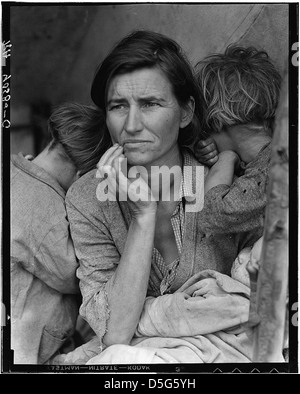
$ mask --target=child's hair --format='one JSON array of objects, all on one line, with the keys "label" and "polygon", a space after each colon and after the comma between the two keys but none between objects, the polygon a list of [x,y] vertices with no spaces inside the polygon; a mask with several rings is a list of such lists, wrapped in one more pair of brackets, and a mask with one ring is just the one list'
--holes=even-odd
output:
[{"label": "child's hair", "polygon": [[197,75],[198,82],[205,102],[205,126],[213,132],[217,132],[226,127],[240,124],[251,123],[263,124],[267,128],[271,128],[275,117],[275,113],[279,98],[281,79],[280,74],[270,60],[268,54],[264,51],[260,51],[252,47],[245,48],[234,45],[229,45],[223,54],[215,54],[207,57],[196,65]]},{"label": "child's hair", "polygon": [[50,143],[49,149],[52,150],[59,144],[63,149],[66,158],[72,161],[81,175],[95,168],[102,155],[111,145],[111,140],[104,134],[105,122],[105,118],[101,109],[75,103],[65,103],[54,109],[48,121],[48,130],[52,139]]}]

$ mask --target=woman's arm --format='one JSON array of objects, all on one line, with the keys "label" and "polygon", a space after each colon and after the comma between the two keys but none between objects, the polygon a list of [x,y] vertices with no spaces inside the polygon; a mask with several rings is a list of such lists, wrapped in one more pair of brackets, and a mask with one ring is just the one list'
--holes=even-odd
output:
[{"label": "woman's arm", "polygon": [[[82,295],[82,303],[80,309],[80,313],[89,324],[102,342],[107,345],[115,343],[126,343],[130,341],[136,328],[145,299],[149,279],[153,244],[153,238],[151,229],[155,224],[155,216],[143,217],[133,219],[126,234],[125,224],[120,222],[120,239],[116,240],[110,225],[107,221],[107,211],[110,209],[118,211],[118,204],[109,209],[109,204],[101,204],[97,206],[79,184],[73,186],[66,200],[68,216],[70,221],[71,233],[79,263],[77,274]],[[121,257],[119,249],[123,234],[126,239],[124,249]],[[121,212],[114,217],[121,220]]]},{"label": "woman's arm", "polygon": [[249,295],[250,291],[248,287],[226,275],[214,271],[208,270],[197,273],[186,282],[182,287],[172,294],[167,294],[157,297],[147,297],[135,336],[145,336],[179,337],[186,336],[203,335],[225,330],[232,329],[248,321],[249,311]]},{"label": "woman's arm", "polygon": [[115,273],[108,282],[106,287],[109,307],[110,309],[110,317],[107,323],[107,332],[102,340],[108,346],[117,343],[129,344],[133,336],[141,314],[146,296],[150,272],[156,216],[155,213],[138,217],[133,219],[130,225],[126,241],[125,248]]},{"label": "woman's arm", "polygon": [[[118,343],[126,344],[130,342],[138,323],[146,296],[151,265],[156,218],[156,201],[150,199],[148,184],[140,182],[141,187],[138,194],[145,193],[141,201],[131,201],[128,196],[128,203],[131,213],[131,222],[126,235],[123,219],[118,202],[100,203],[96,200],[95,186],[92,192],[81,185],[79,179],[79,184],[74,184],[68,193],[66,201],[71,230],[76,252],[80,262],[80,267],[77,274],[80,280],[80,286],[83,297],[83,301],[80,312],[106,346]],[[123,159],[122,150],[112,146],[103,156],[98,165],[98,176],[108,182],[116,179],[118,187],[114,186],[115,190],[119,189],[124,195],[126,183],[130,182],[123,173],[118,173],[118,160]],[[116,239],[112,227],[118,225],[106,219],[110,211],[116,221],[120,221],[119,225],[124,229],[120,231],[120,239]],[[123,243],[122,255],[119,254],[119,247],[116,242]],[[130,190],[130,197],[134,200],[134,188]]]},{"label": "woman's arm", "polygon": [[100,176],[107,175],[107,180],[111,179],[115,184],[118,195],[127,196],[127,201],[131,211],[132,219],[127,236],[125,247],[115,273],[106,286],[108,303],[110,307],[110,315],[107,325],[107,332],[103,339],[104,344],[108,346],[117,343],[129,344],[133,336],[140,317],[146,296],[147,291],[151,265],[156,219],[157,203],[152,198],[151,192],[146,182],[140,176],[139,181],[139,194],[137,199],[137,192],[131,182],[123,172],[122,163],[126,160],[123,154],[123,148],[116,144],[105,153],[100,160],[97,167]]}]

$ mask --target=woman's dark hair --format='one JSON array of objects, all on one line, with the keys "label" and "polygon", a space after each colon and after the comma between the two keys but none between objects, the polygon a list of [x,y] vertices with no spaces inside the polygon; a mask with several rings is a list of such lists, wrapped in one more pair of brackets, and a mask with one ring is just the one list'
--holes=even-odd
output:
[{"label": "woman's dark hair", "polygon": [[95,168],[101,157],[111,144],[111,139],[106,136],[105,131],[105,117],[102,110],[98,108],[74,103],[64,103],[54,109],[48,121],[48,130],[52,139],[49,148],[51,150],[55,148],[58,144],[62,147],[65,158],[71,160],[81,175]]},{"label": "woman's dark hair", "polygon": [[178,142],[180,146],[188,145],[192,144],[199,135],[202,116],[201,107],[202,105],[199,86],[193,72],[193,69],[180,47],[175,41],[161,34],[155,32],[140,30],[132,33],[120,41],[114,48],[97,69],[92,85],[91,92],[91,96],[95,104],[105,112],[106,108],[107,91],[111,80],[114,76],[144,68],[152,68],[157,67],[161,69],[171,84],[175,96],[178,102],[182,107],[187,105],[192,96],[195,101],[195,109],[192,122],[186,127],[180,130]]},{"label": "woman's dark hair", "polygon": [[224,54],[216,54],[208,56],[196,65],[197,77],[204,101],[204,112],[205,126],[210,130],[214,132],[219,131],[226,127],[240,124],[251,123],[263,124],[268,128],[272,127],[279,98],[281,79],[280,74],[266,52],[252,47],[242,47],[232,44],[227,47]]}]

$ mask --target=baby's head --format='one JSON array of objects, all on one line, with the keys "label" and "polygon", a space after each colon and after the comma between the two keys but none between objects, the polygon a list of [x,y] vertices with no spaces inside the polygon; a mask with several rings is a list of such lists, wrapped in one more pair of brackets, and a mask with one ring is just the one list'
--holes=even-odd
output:
[{"label": "baby's head", "polygon": [[207,57],[198,63],[196,67],[198,81],[204,98],[205,106],[205,125],[207,128],[207,133],[216,133],[232,126],[247,124],[253,124],[267,129],[272,128],[272,126],[279,97],[281,78],[280,74],[270,60],[268,54],[264,51],[260,51],[252,47],[245,48],[234,45],[229,45],[224,54],[215,54]]},{"label": "baby's head", "polygon": [[246,268],[250,275],[253,274],[253,275],[257,275],[261,262],[261,257],[263,242],[263,237],[261,237],[261,238],[257,240],[253,246],[250,254],[250,258]]},{"label": "baby's head", "polygon": [[237,257],[234,262],[231,269],[231,277],[237,280],[250,287],[250,279],[249,272],[255,274],[259,268],[263,241],[263,237],[259,238],[252,247],[247,247],[242,250]]}]

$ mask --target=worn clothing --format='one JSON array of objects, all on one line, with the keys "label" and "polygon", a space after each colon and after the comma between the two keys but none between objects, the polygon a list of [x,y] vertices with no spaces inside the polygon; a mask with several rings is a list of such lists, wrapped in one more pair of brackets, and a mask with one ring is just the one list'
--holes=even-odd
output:
[{"label": "worn clothing", "polygon": [[[95,339],[71,352],[66,355],[58,355],[52,362],[56,364],[111,364],[194,363],[232,363],[251,362],[253,347],[253,330],[244,324],[248,321],[250,288],[226,275],[210,270],[204,270],[194,275],[189,279],[174,293],[156,297],[147,297],[140,318],[135,334],[129,345],[116,344],[101,350],[99,338]],[[209,286],[199,295],[196,289],[207,280],[215,282],[217,289]],[[221,295],[218,289],[222,289]]]},{"label": "worn clothing", "polygon": [[[98,355],[87,361],[87,365],[96,364],[119,364],[126,363],[130,364],[147,363],[232,363],[251,362],[253,345],[253,331],[245,326],[248,319],[249,305],[249,288],[229,277],[212,270],[205,270],[194,275],[175,293],[157,297],[147,297],[134,338],[129,345],[111,345]],[[209,291],[201,297],[195,292],[191,295],[187,294],[187,288],[207,279],[214,280],[223,293],[219,295]]]},{"label": "worn clothing", "polygon": [[14,351],[14,362],[20,364],[41,364],[46,362],[64,343],[74,333],[78,311],[79,286],[76,271],[78,265],[69,231],[69,224],[66,217],[66,211],[64,202],[65,192],[59,184],[45,171],[20,155],[12,155],[11,162],[11,346]]},{"label": "worn clothing", "polygon": [[[82,177],[71,186],[66,197],[66,203],[72,236],[76,252],[80,265],[77,274],[79,278],[83,301],[79,311],[102,341],[106,331],[106,323],[109,316],[109,306],[107,301],[106,284],[113,276],[123,252],[131,219],[130,209],[126,201],[99,201],[96,196],[96,192],[99,181],[96,177],[96,170],[93,170]],[[262,234],[256,229],[251,232],[231,233],[229,227],[227,233],[219,234],[202,231],[205,224],[200,217],[201,212],[191,212],[188,208],[191,202],[183,197],[184,205],[184,224],[182,246],[175,278],[168,292],[173,293],[194,274],[205,269],[212,269],[224,274],[230,275],[231,266],[238,253],[246,246],[252,245]],[[154,289],[159,289],[164,276],[156,264],[156,260],[152,258],[152,265],[147,296],[157,296],[161,294]],[[184,157],[189,156],[194,170],[199,166],[203,166],[186,150]],[[192,187],[194,188],[196,180],[194,176]]]},{"label": "worn clothing", "polygon": [[264,223],[264,215],[267,202],[267,195],[268,175],[270,166],[271,150],[271,143],[262,149],[254,160],[244,166],[244,173],[233,181],[231,186],[222,184],[214,187],[207,192],[204,199],[204,207],[200,214],[201,228],[204,232],[223,233],[229,233],[227,232],[238,233],[248,231],[257,231],[261,233]]},{"label": "worn clothing", "polygon": [[[193,192],[189,186],[192,185],[192,173],[185,171],[181,180],[177,205],[170,219],[175,238],[178,253],[180,256],[182,249],[182,244],[184,233],[184,220],[185,216],[184,209],[184,202],[186,198],[193,198]],[[171,287],[175,279],[180,260],[178,256],[168,267],[165,263],[163,258],[158,250],[154,246],[153,250],[151,270],[152,269],[157,266],[163,277],[159,290],[151,279],[151,274],[149,281],[149,287],[151,287],[155,294],[159,294],[162,295],[169,292]],[[190,155],[185,155],[183,159],[183,169],[193,165]]]}]

